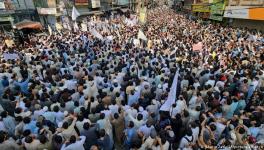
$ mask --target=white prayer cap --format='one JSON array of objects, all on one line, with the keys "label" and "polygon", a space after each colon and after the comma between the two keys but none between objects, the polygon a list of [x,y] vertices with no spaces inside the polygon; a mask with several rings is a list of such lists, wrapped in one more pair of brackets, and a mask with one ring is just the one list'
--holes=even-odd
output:
[{"label": "white prayer cap", "polygon": [[139,91],[139,87],[138,86],[134,88],[136,89],[134,90]]},{"label": "white prayer cap", "polygon": [[139,107],[139,111],[141,112],[144,111],[143,107]]},{"label": "white prayer cap", "polygon": [[44,112],[45,110],[45,113],[48,109],[48,107],[46,105],[43,109]]},{"label": "white prayer cap", "polygon": [[155,106],[157,103],[158,102],[154,99],[153,98],[152,102]]},{"label": "white prayer cap", "polygon": [[23,116],[25,117],[29,117],[31,115],[31,111],[27,111],[26,113],[25,111]]},{"label": "white prayer cap", "polygon": [[61,128],[63,124],[62,122],[59,122],[58,125],[59,128]]},{"label": "white prayer cap", "polygon": [[216,87],[215,85],[214,89],[215,91],[220,92],[220,91],[217,85]]},{"label": "white prayer cap", "polygon": [[68,111],[64,111],[64,116],[67,116],[69,114]]}]

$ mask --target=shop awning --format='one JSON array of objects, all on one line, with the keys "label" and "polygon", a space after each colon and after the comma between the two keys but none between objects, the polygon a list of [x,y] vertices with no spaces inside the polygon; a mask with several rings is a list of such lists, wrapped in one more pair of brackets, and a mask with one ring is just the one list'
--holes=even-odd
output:
[{"label": "shop awning", "polygon": [[24,29],[37,29],[39,30],[43,29],[43,25],[42,27],[41,23],[37,22],[35,22],[28,20],[22,20],[24,21],[15,24],[14,27],[19,30]]}]

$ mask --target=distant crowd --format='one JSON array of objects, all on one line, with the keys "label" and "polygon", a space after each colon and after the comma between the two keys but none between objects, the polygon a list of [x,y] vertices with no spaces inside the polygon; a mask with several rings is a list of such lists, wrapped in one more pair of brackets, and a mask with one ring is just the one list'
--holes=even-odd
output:
[{"label": "distant crowd", "polygon": [[[124,21],[126,17],[122,15],[116,15],[109,17],[94,17],[88,18],[88,31],[84,31],[53,33],[52,35],[44,34],[40,35],[34,34],[29,35],[29,42],[21,44],[6,44],[5,40],[1,40],[0,49],[0,150],[92,150],[196,150],[200,149],[209,150],[221,149],[226,150],[236,149],[257,150],[262,149],[264,144],[264,35],[259,31],[211,24],[205,25],[192,20],[165,7],[159,7],[148,11],[145,25],[139,24],[127,25]],[[176,72],[178,75],[175,101],[166,112],[159,109],[168,98]],[[145,34],[147,40],[138,39],[139,29]],[[17,58],[10,57],[4,57],[5,53],[17,53]],[[201,43],[203,47],[193,50],[196,43]],[[94,32],[95,31],[103,37],[99,39]],[[3,33],[1,39],[7,39]]]}]

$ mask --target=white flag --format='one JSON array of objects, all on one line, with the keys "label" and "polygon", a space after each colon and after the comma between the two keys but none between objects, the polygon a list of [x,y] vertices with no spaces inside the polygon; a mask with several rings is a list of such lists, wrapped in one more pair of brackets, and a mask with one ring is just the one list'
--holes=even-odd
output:
[{"label": "white flag", "polygon": [[91,28],[91,34],[98,38],[98,39],[103,40],[103,36],[99,33],[93,28],[92,30]]},{"label": "white flag", "polygon": [[75,32],[79,31],[79,27],[76,21],[75,20],[74,27],[74,32]]},{"label": "white flag", "polygon": [[133,44],[137,47],[139,47],[140,43],[139,39],[133,39]]},{"label": "white flag", "polygon": [[141,30],[139,30],[138,35],[138,39],[143,39],[141,40],[147,41],[147,38]]},{"label": "white flag", "polygon": [[168,97],[166,101],[164,103],[160,108],[160,110],[165,111],[169,111],[172,105],[173,104],[175,103],[177,91],[177,87],[179,74],[179,70],[178,70],[175,75],[173,81],[172,85],[171,86],[170,91],[168,95]]},{"label": "white flag", "polygon": [[72,13],[72,19],[74,22],[77,18],[78,16],[79,18],[80,14],[77,9],[73,6]]},{"label": "white flag", "polygon": [[48,30],[50,35],[52,35],[52,27],[51,29],[50,25],[48,25]]}]

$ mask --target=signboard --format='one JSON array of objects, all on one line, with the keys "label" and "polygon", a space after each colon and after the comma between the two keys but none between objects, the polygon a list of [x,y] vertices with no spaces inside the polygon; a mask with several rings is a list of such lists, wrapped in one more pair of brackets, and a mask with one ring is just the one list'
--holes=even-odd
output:
[{"label": "signboard", "polygon": [[101,7],[100,2],[100,0],[93,0],[91,2],[92,4],[92,8],[97,8]]},{"label": "signboard", "polygon": [[75,0],[75,5],[80,6],[84,5],[88,5],[88,0]]},{"label": "signboard", "polygon": [[209,5],[205,4],[193,4],[192,7],[192,11],[195,12],[210,12],[210,8]]},{"label": "signboard", "polygon": [[229,18],[233,18],[248,19],[249,17],[249,12],[247,8],[247,7],[238,6],[234,6],[232,7],[228,7],[226,8],[224,13],[224,17]]},{"label": "signboard", "polygon": [[0,2],[0,9],[5,9],[5,5],[4,2]]},{"label": "signboard", "polygon": [[224,11],[225,5],[225,1],[223,0],[214,0],[212,4],[210,6],[210,12],[214,14],[221,14],[222,15]]},{"label": "signboard", "polygon": [[258,20],[264,20],[264,8],[253,8],[249,9],[249,19]]},{"label": "signboard", "polygon": [[39,8],[38,6],[37,10],[38,14],[45,15],[56,15],[57,13],[56,8]]},{"label": "signboard", "polygon": [[210,7],[210,19],[215,20],[222,21],[223,17],[224,10],[225,6],[225,1],[223,0],[214,0]]},{"label": "signboard", "polygon": [[224,17],[229,18],[247,19],[258,20],[264,20],[264,8],[256,8],[252,7],[250,8],[247,6],[231,6],[226,8],[224,13]]}]

